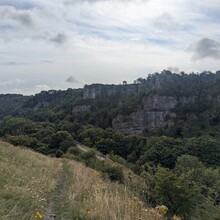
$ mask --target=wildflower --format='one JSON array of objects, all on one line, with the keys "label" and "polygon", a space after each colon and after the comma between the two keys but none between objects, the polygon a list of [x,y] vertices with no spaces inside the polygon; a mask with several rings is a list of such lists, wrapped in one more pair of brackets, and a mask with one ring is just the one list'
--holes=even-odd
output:
[{"label": "wildflower", "polygon": [[42,219],[44,217],[39,213],[41,212],[37,212],[35,216],[35,218]]}]

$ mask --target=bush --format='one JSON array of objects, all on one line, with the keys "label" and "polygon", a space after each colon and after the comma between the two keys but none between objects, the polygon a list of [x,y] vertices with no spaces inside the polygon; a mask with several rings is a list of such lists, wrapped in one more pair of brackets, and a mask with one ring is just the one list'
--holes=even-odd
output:
[{"label": "bush", "polygon": [[86,161],[92,159],[96,157],[96,155],[95,151],[91,150],[91,151],[86,152],[82,154],[82,159],[84,159]]},{"label": "bush", "polygon": [[18,145],[23,146],[29,147],[33,149],[36,149],[41,146],[39,141],[35,138],[33,138],[27,135],[20,135],[16,136],[7,136],[6,139],[8,141],[12,144],[18,146]]},{"label": "bush", "polygon": [[62,152],[64,151],[58,150],[57,150],[55,154],[56,157],[58,158],[62,157],[64,153]]},{"label": "bush", "polygon": [[67,153],[76,155],[80,155],[81,153],[81,152],[78,147],[74,146],[70,146],[72,147],[69,147]]},{"label": "bush", "polygon": [[118,181],[120,183],[124,183],[124,176],[122,167],[116,166],[107,166],[103,171],[104,175],[105,173],[107,177],[112,181]]}]

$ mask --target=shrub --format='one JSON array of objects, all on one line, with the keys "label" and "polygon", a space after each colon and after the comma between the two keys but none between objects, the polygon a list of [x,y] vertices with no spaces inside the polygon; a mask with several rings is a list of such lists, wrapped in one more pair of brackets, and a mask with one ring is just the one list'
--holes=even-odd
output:
[{"label": "shrub", "polygon": [[55,154],[56,157],[58,158],[62,157],[64,153],[62,152],[64,151],[58,150],[57,150]]},{"label": "shrub", "polygon": [[122,167],[118,166],[108,166],[110,165],[106,166],[104,170],[103,171],[104,175],[105,173],[107,177],[112,181],[118,181],[120,183],[124,183],[124,176]]},{"label": "shrub", "polygon": [[67,153],[76,155],[80,155],[81,152],[78,147],[74,146],[70,146],[72,147],[69,147]]}]

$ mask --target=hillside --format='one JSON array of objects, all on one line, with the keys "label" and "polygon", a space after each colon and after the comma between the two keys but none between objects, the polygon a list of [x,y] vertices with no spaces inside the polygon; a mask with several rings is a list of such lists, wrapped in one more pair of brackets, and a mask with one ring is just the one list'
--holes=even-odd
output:
[{"label": "hillside", "polygon": [[31,97],[21,95],[13,94],[8,94],[4,95],[0,94],[0,104],[1,102],[0,109],[0,118],[2,118],[7,115],[11,114],[15,114],[17,109],[20,109],[25,101],[26,101]]},{"label": "hillside", "polygon": [[128,84],[125,82],[121,85],[109,85],[97,84],[87,85],[82,89],[69,89],[65,91],[55,91],[57,90],[44,91],[34,96],[10,95],[1,95],[1,99],[0,118],[9,115],[20,117],[25,117],[35,121],[48,121],[50,122],[69,121],[73,123],[82,125],[91,124],[103,128],[112,128],[117,131],[127,134],[156,134],[161,133],[168,134],[172,136],[190,135],[190,131],[187,127],[193,124],[196,129],[205,128],[219,123],[220,101],[220,70],[215,73],[208,72],[185,74],[184,72],[177,74],[165,70],[160,73],[149,74],[147,78],[140,78],[134,81],[134,84]]},{"label": "hillside", "polygon": [[28,220],[42,217],[44,220],[55,219],[52,217],[56,215],[56,219],[70,219],[107,220],[111,219],[120,220],[125,219],[129,220],[140,219],[162,219],[162,217],[155,209],[150,209],[137,197],[124,186],[117,183],[112,183],[103,179],[99,173],[85,166],[81,163],[72,160],[51,158],[24,148],[16,147],[0,141],[0,173],[1,177],[0,186],[0,213],[1,219],[8,220],[18,219],[23,220]]},{"label": "hillside", "polygon": [[[104,174],[109,179],[126,185],[128,180],[134,181],[128,188],[134,193],[138,193],[139,197],[148,205],[153,208],[161,204],[167,206],[169,210],[167,216],[179,215],[182,219],[204,220],[217,220],[220,215],[220,136],[220,72],[203,72],[199,74],[172,73],[168,71],[162,71],[161,73],[149,74],[147,78],[139,78],[132,84],[123,83],[122,85],[105,85],[99,84],[87,85],[82,89],[69,89],[65,91],[44,91],[34,96],[27,97],[7,111],[9,104],[4,107],[4,103],[10,103],[7,96],[2,96],[0,127],[0,136],[3,140],[13,144],[25,146],[45,155],[60,158],[69,158],[82,162],[91,168],[95,169]],[[79,148],[80,144],[91,150],[86,152]],[[139,180],[146,184],[136,190]],[[126,179],[122,171],[127,170]],[[104,163],[108,160],[114,163]],[[104,157],[104,161],[99,159]]]}]

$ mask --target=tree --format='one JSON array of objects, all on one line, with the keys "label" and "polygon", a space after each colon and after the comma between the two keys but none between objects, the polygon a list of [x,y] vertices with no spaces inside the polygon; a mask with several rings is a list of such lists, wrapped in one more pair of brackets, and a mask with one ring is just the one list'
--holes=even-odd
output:
[{"label": "tree", "polygon": [[145,164],[146,162],[150,162],[150,161],[157,165],[158,164],[160,164],[165,167],[172,168],[175,166],[176,160],[178,156],[182,155],[185,151],[183,143],[181,140],[176,139],[164,136],[160,136],[162,137],[154,137],[150,139],[144,150],[144,153],[139,162],[141,164]]},{"label": "tree", "polygon": [[157,173],[156,176],[156,185],[155,190],[156,196],[156,200],[158,204],[162,204],[168,207],[171,214],[177,214],[186,218],[190,216],[196,206],[197,203],[199,199],[199,195],[201,191],[200,187],[198,187],[195,183],[191,182],[188,176],[183,175],[179,177],[167,169],[161,168],[159,168]]},{"label": "tree", "polygon": [[205,168],[204,164],[200,161],[198,157],[189,155],[183,155],[179,157],[178,156],[177,161],[175,166],[175,170],[180,173],[187,172],[191,171],[192,170],[203,168]]},{"label": "tree", "polygon": [[52,137],[52,140],[50,144],[50,148],[53,149],[59,150],[58,149],[65,153],[66,153],[69,147],[72,146],[74,141],[71,135],[72,134],[70,134],[66,131],[60,131],[56,132]]},{"label": "tree", "polygon": [[197,156],[200,160],[208,165],[220,166],[220,147],[219,142],[215,139],[209,136],[201,136],[203,137],[196,138],[192,138],[188,139],[186,143],[187,145],[187,149],[188,153],[192,155]]}]

